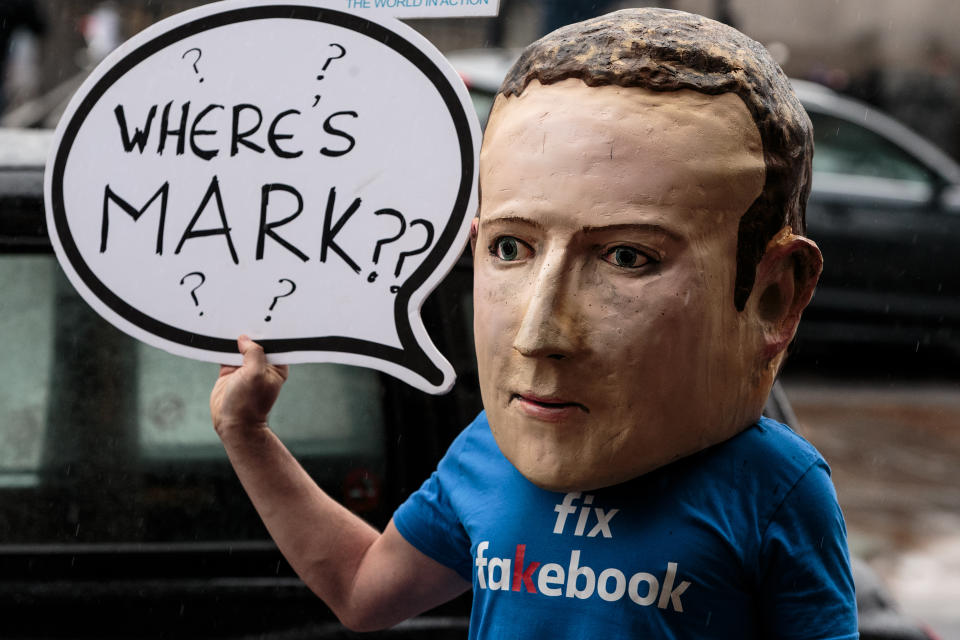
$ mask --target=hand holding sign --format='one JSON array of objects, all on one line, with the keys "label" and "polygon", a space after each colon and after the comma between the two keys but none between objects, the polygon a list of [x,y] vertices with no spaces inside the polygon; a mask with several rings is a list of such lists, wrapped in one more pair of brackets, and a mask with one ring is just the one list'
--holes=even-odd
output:
[{"label": "hand holding sign", "polygon": [[72,283],[99,313],[129,334],[183,356],[238,365],[235,337],[246,332],[264,346],[272,362],[332,361],[375,367],[434,393],[452,386],[453,370],[431,344],[419,316],[420,305],[461,253],[476,204],[475,181],[479,128],[464,86],[440,54],[416,33],[396,21],[353,16],[302,1],[279,4],[248,0],[204,6],[160,22],[123,45],[84,83],[61,122],[46,178],[48,221],[57,254]]}]

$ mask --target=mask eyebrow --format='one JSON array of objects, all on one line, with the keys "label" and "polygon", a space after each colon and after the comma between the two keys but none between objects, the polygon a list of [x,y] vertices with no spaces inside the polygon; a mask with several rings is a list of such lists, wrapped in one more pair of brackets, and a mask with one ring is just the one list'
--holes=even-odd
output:
[{"label": "mask eyebrow", "polygon": [[592,225],[583,227],[583,233],[588,234],[597,234],[601,233],[630,231],[642,233],[662,235],[675,242],[682,242],[683,238],[680,234],[673,230],[660,225],[647,223],[620,223],[622,224],[600,225]]},{"label": "mask eyebrow", "polygon": [[484,226],[488,225],[511,224],[517,224],[530,227],[542,231],[545,229],[544,225],[538,221],[514,215],[482,217],[480,217],[480,225]]}]

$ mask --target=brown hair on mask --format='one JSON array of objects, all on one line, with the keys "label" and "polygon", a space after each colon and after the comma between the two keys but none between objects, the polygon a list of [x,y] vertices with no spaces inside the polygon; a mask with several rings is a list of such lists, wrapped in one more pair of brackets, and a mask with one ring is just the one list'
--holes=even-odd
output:
[{"label": "brown hair on mask", "polygon": [[737,310],[742,311],[753,287],[755,272],[768,242],[787,225],[799,236],[805,233],[805,208],[809,194],[813,149],[812,124],[784,74],[763,46],[733,28],[698,15],[660,8],[625,9],[558,29],[528,46],[508,73],[499,91],[506,97],[520,94],[533,79],[545,85],[576,77],[589,86],[612,85],[662,91],[690,89],[707,94],[735,93],[742,99],[751,114],[761,136],[766,174],[762,192],[741,218],[738,231],[734,301]]}]

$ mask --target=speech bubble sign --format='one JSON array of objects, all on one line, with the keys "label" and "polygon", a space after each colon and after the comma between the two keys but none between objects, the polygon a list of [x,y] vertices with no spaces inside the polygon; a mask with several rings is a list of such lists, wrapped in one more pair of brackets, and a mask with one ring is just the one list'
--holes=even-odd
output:
[{"label": "speech bubble sign", "polygon": [[423,300],[450,270],[464,248],[475,206],[479,125],[464,84],[440,53],[420,35],[394,19],[350,14],[300,0],[279,3],[245,0],[202,6],[157,23],[112,52],[76,93],[59,125],[44,179],[48,224],[56,254],[69,279],[88,303],[108,321],[136,338],[182,356],[237,365],[236,336],[245,332],[261,342],[273,363],[336,362],[376,368],[432,393],[447,391],[455,380],[453,369],[430,341],[419,315]]}]

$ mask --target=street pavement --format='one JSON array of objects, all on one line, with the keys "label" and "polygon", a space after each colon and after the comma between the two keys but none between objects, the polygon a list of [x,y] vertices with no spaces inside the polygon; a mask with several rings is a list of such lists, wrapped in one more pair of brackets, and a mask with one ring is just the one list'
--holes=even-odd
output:
[{"label": "street pavement", "polygon": [[849,532],[851,551],[866,560],[884,580],[905,613],[927,624],[945,640],[960,639],[960,364],[936,358],[904,359],[902,354],[883,355],[855,353],[828,358],[803,359],[789,363],[781,379],[799,421],[798,431],[815,445],[829,462]]}]

